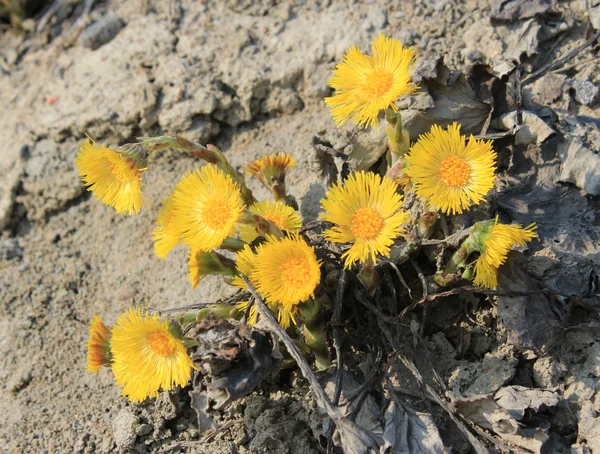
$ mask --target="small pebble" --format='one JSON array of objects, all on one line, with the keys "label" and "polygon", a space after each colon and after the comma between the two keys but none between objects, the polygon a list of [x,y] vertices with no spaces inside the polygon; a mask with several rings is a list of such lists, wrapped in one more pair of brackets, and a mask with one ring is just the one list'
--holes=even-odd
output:
[{"label": "small pebble", "polygon": [[396,33],[395,38],[397,38],[401,42],[403,46],[411,46],[415,43],[416,37],[416,36],[415,32],[410,29],[403,29]]},{"label": "small pebble", "polygon": [[124,24],[121,19],[111,14],[109,14],[87,27],[81,34],[78,39],[78,44],[83,47],[95,50],[112,40],[124,26]]},{"label": "small pebble", "polygon": [[576,100],[581,104],[586,106],[590,106],[594,104],[598,99],[599,95],[599,88],[591,82],[589,81],[574,80],[572,83],[572,87],[574,91],[574,95]]}]

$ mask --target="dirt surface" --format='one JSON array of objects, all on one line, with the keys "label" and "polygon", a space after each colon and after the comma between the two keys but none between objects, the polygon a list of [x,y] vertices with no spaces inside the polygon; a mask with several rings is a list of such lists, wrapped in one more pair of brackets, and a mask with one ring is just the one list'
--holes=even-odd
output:
[{"label": "dirt surface", "polygon": [[[139,137],[178,132],[195,141],[217,144],[235,167],[270,152],[286,151],[299,161],[287,180],[305,222],[315,220],[324,188],[316,172],[310,141],[316,133],[350,155],[356,168],[374,163],[360,151],[362,146],[386,147],[383,134],[360,135],[350,127],[337,130],[322,100],[329,92],[325,81],[349,45],[357,44],[366,51],[372,38],[382,32],[415,47],[421,60],[441,53],[449,69],[465,71],[474,61],[496,66],[516,58],[523,64],[523,79],[537,69],[568,54],[595,32],[588,18],[600,21],[600,6],[581,0],[553,3],[549,14],[510,21],[490,20],[494,4],[484,1],[371,1],[367,2],[244,0],[189,2],[112,0],[95,3],[87,16],[78,2],[62,2],[36,31],[44,11],[24,24],[25,32],[4,31],[0,39],[0,328],[0,448],[6,452],[256,452],[305,454],[324,451],[326,429],[304,382],[293,372],[280,373],[259,390],[220,414],[222,430],[209,436],[200,435],[186,393],[172,393],[138,406],[121,397],[108,369],[96,375],[84,371],[89,322],[94,313],[113,323],[119,311],[138,303],[159,310],[217,298],[233,292],[217,279],[205,279],[195,291],[189,288],[184,248],[179,247],[163,262],[154,256],[151,231],[162,201],[184,173],[200,165],[195,159],[170,150],[153,156],[144,178],[147,203],[139,216],[122,216],[90,196],[81,184],[74,163],[80,141],[87,135],[102,143],[118,145]],[[477,300],[462,295],[430,307],[423,345],[447,388],[444,395],[461,403],[471,415],[484,408],[473,404],[522,387],[553,393],[541,411],[529,402],[520,425],[545,431],[529,446],[516,435],[490,447],[541,452],[600,452],[600,331],[598,327],[600,256],[600,178],[592,169],[600,147],[598,93],[600,65],[593,45],[557,70],[523,87],[523,106],[553,131],[542,139],[543,127],[528,126],[535,138],[505,145],[493,203],[505,220],[539,225],[540,237],[520,266],[506,270],[506,286],[528,285],[529,274],[555,293],[533,302],[528,297],[510,296]],[[472,453],[470,444],[438,407],[431,410],[449,452]],[[418,389],[413,377],[402,365],[393,366],[395,387]],[[268,197],[267,191],[252,180],[249,184],[259,199]],[[410,401],[423,412],[430,407],[414,397]]]}]

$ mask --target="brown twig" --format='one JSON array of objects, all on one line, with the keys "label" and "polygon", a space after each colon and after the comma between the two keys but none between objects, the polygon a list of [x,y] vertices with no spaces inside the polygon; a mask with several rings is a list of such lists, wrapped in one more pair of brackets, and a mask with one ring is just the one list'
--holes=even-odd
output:
[{"label": "brown twig", "polygon": [[326,221],[320,220],[315,220],[304,225],[299,231],[300,234],[310,230],[313,230],[322,226],[326,223]]},{"label": "brown twig", "polygon": [[224,300],[215,302],[202,302],[174,308],[166,309],[159,309],[149,308],[148,311],[150,312],[162,314],[171,314],[179,312],[185,312],[196,309],[202,309],[206,307],[210,306],[214,304],[229,305],[233,305],[233,303],[246,299],[250,297],[250,292],[239,292],[234,295]]},{"label": "brown twig", "polygon": [[372,305],[364,295],[360,289],[356,288],[354,294],[356,299],[364,306],[372,312],[379,318],[385,321],[386,323],[397,324],[398,322],[395,317],[393,317],[383,314],[379,309]]},{"label": "brown twig", "polygon": [[536,81],[547,73],[560,67],[572,59],[576,56],[581,52],[594,43],[600,36],[600,31],[597,31],[592,37],[582,44],[570,52],[564,57],[549,64],[536,71],[524,80],[522,81],[522,85],[524,86]]},{"label": "brown twig", "polygon": [[290,355],[296,362],[301,372],[308,382],[315,395],[317,403],[333,421],[339,432],[337,442],[347,454],[367,454],[373,450],[378,451],[378,444],[373,436],[343,416],[339,408],[332,404],[324,391],[306,360],[290,337],[275,319],[273,315],[246,276],[242,274],[241,276],[245,282],[247,287],[254,298],[257,309],[267,329],[276,336],[284,344]]},{"label": "brown twig", "polygon": [[[331,326],[333,334],[333,342],[336,353],[336,378],[335,389],[332,404],[338,406],[341,396],[343,381],[343,359],[339,327],[341,319],[341,312],[346,284],[346,270],[342,270],[339,280],[334,303],[334,308],[332,316]],[[327,434],[327,453],[331,454],[333,449],[333,434],[334,426],[332,423]]]}]

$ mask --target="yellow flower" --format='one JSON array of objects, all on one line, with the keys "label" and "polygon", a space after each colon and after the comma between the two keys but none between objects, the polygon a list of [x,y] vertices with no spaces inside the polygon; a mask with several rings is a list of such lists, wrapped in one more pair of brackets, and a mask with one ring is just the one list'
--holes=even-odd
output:
[{"label": "yellow flower", "polygon": [[173,191],[172,221],[174,234],[179,237],[181,241],[193,251],[209,251],[219,247],[235,226],[242,214],[244,207],[239,188],[229,176],[225,174],[215,166],[209,164],[186,175]]},{"label": "yellow flower", "polygon": [[266,155],[259,159],[254,161],[247,166],[246,172],[257,177],[269,188],[271,181],[283,181],[285,178],[285,174],[288,169],[295,167],[296,163],[295,159],[290,155],[283,153],[277,153],[279,154]]},{"label": "yellow flower", "polygon": [[143,313],[141,308],[131,308],[119,316],[115,325],[112,329],[111,347],[113,358],[112,369],[118,386],[123,388],[122,394],[129,397],[131,401],[140,402],[149,397],[157,397],[159,390],[169,390],[177,386],[185,386],[188,382],[191,372],[194,367],[182,341],[170,332],[168,321],[159,322],[158,315],[149,315],[147,312]]},{"label": "yellow flower", "polygon": [[86,369],[91,372],[98,372],[103,365],[110,365],[110,346],[109,342],[110,338],[110,333],[108,329],[101,319],[94,314],[89,331],[89,339],[87,345],[87,364]]},{"label": "yellow flower", "polygon": [[418,195],[426,199],[431,206],[442,211],[447,214],[461,213],[473,203],[479,203],[493,186],[495,178],[496,160],[496,154],[493,150],[491,141],[478,140],[471,135],[468,144],[464,144],[466,137],[460,135],[460,125],[454,123],[445,131],[435,124],[429,133],[423,134],[411,148],[406,160],[408,164],[406,172],[414,183],[415,191]]},{"label": "yellow flower", "polygon": [[[280,201],[273,202],[269,201],[255,203],[249,207],[250,211],[261,216],[267,220],[272,222],[278,226],[281,230],[289,232],[295,232],[302,226],[302,222],[292,207],[289,206]],[[256,239],[258,235],[255,226],[243,224],[239,226],[240,238],[245,242],[250,243]]]},{"label": "yellow flower", "polygon": [[497,217],[495,222],[487,221],[490,225],[486,233],[485,226],[481,237],[479,251],[481,254],[476,263],[475,268],[475,276],[474,283],[476,286],[495,289],[498,284],[498,268],[506,261],[508,252],[516,245],[524,247],[526,243],[537,237],[535,232],[536,226],[532,224],[524,228],[519,225],[512,225],[498,224]]},{"label": "yellow flower", "polygon": [[126,155],[124,151],[120,152],[104,146],[97,146],[95,142],[89,140],[82,143],[76,159],[76,164],[79,170],[79,175],[88,189],[100,200],[107,205],[115,208],[118,213],[131,215],[139,212],[143,202],[141,187],[141,175],[145,169],[145,159],[141,158],[135,159]]},{"label": "yellow flower", "polygon": [[[248,277],[249,281],[251,279],[255,264],[256,259],[256,255],[251,248],[247,245],[245,245],[242,251],[238,252],[236,255],[236,267],[239,273],[243,274]],[[236,276],[232,281],[231,284],[239,288],[244,290],[247,288],[245,282],[240,276]]]},{"label": "yellow flower", "polygon": [[295,321],[294,316],[297,311],[297,305],[313,296],[316,287],[319,283],[321,278],[320,267],[313,248],[297,235],[280,239],[273,237],[269,237],[267,242],[259,247],[254,262],[254,268],[251,274],[251,281],[265,298],[266,302],[271,309],[277,307],[280,324],[285,328],[290,325],[290,320]]},{"label": "yellow flower", "polygon": [[158,225],[153,231],[153,236],[155,255],[161,259],[165,259],[167,255],[179,242],[180,238],[174,226],[175,213],[173,209],[174,202],[172,194],[168,198],[164,203],[159,213],[156,224]]},{"label": "yellow flower", "polygon": [[412,48],[403,48],[401,42],[392,38],[387,38],[382,34],[372,41],[373,57],[362,54],[357,46],[353,46],[348,49],[344,58],[333,72],[334,76],[328,81],[329,86],[335,89],[335,95],[324,99],[329,108],[338,127],[350,120],[356,124],[367,127],[373,123],[378,130],[378,115],[381,110],[390,107],[396,112],[397,108],[394,103],[401,96],[415,92],[418,87],[413,84],[410,78],[410,72],[414,64],[415,54]]},{"label": "yellow flower", "polygon": [[[251,305],[247,321],[248,325],[255,325],[258,320],[258,311],[255,303]],[[237,312],[243,315],[246,311],[249,303],[249,301],[237,302],[235,308]]]},{"label": "yellow flower", "polygon": [[338,182],[327,191],[325,198],[321,200],[321,205],[324,210],[320,217],[336,225],[323,233],[325,239],[339,243],[353,243],[349,250],[344,253],[345,267],[350,267],[356,262],[365,263],[368,259],[375,263],[376,255],[389,256],[390,248],[396,238],[402,234],[404,230],[401,225],[407,222],[409,217],[407,213],[400,209],[403,201],[401,195],[396,192],[396,183],[389,178],[380,176],[371,172],[358,171],[352,174],[342,183]]},{"label": "yellow flower", "polygon": [[209,252],[197,251],[198,252],[188,254],[188,273],[192,288],[196,288],[200,281],[205,277],[209,275],[236,276],[235,264],[232,260],[214,251]]}]

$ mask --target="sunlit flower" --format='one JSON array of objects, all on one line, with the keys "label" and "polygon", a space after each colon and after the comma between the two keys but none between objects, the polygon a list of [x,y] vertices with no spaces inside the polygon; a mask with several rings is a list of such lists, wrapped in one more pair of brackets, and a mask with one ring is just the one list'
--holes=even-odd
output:
[{"label": "sunlit flower", "polygon": [[162,259],[165,259],[168,253],[179,243],[180,239],[178,232],[175,229],[174,221],[175,215],[173,208],[174,203],[172,194],[164,203],[159,213],[157,221],[157,226],[153,231],[153,235],[154,247],[156,256]]},{"label": "sunlit flower", "polygon": [[339,243],[352,243],[351,247],[343,255],[346,268],[357,262],[363,263],[369,260],[375,263],[376,255],[389,256],[390,248],[396,238],[400,236],[404,231],[401,226],[408,221],[409,217],[407,213],[400,209],[403,201],[401,195],[396,192],[397,185],[394,181],[371,172],[360,171],[350,175],[343,183],[338,182],[327,191],[325,198],[321,200],[321,205],[324,210],[320,217],[336,225],[323,233],[325,239]]},{"label": "sunlit flower", "polygon": [[[258,312],[256,304],[252,304],[249,311],[247,322],[250,325],[255,325],[258,320]],[[237,312],[241,314],[245,314],[249,305],[249,301],[242,301],[237,303],[235,307]]]},{"label": "sunlit flower", "polygon": [[396,112],[397,108],[394,103],[401,96],[413,93],[417,88],[410,79],[410,72],[414,64],[415,54],[412,48],[403,48],[401,42],[392,38],[388,38],[381,34],[372,41],[373,57],[362,54],[357,46],[353,46],[348,49],[344,58],[333,72],[334,76],[328,80],[329,86],[335,89],[335,95],[324,99],[329,108],[338,127],[350,120],[356,124],[367,127],[373,123],[378,129],[378,115],[381,110],[390,107]]},{"label": "sunlit flower", "polygon": [[436,125],[432,127],[431,131],[421,136],[417,142],[411,148],[406,160],[408,164],[406,171],[414,184],[416,193],[428,201],[432,208],[438,209],[447,214],[461,213],[471,205],[481,202],[494,184],[496,164],[496,153],[493,149],[491,141],[487,141],[476,139],[471,135],[468,144],[465,144],[466,137],[460,135],[460,125],[454,123],[445,130]]},{"label": "sunlit flower", "polygon": [[273,181],[277,181],[282,182],[285,178],[286,171],[291,168],[295,167],[296,163],[295,159],[290,155],[283,153],[277,153],[279,154],[266,155],[259,159],[254,161],[247,166],[246,172],[257,177],[269,188]]},{"label": "sunlit flower", "polygon": [[523,228],[519,225],[513,225],[499,224],[497,219],[494,221],[484,221],[482,232],[479,239],[476,243],[481,254],[476,263],[475,268],[475,276],[474,283],[476,286],[495,289],[498,284],[498,268],[505,263],[509,251],[515,246],[519,246],[524,247],[526,243],[537,237],[535,223]]},{"label": "sunlit flower", "polygon": [[230,233],[241,216],[244,208],[239,189],[230,176],[226,175],[215,166],[209,164],[200,169],[188,173],[176,187],[172,195],[173,203],[172,210],[174,214],[171,220],[174,234],[179,237],[181,241],[193,251],[210,251],[214,248],[218,248]]},{"label": "sunlit flower", "polygon": [[[255,265],[256,259],[256,255],[249,245],[245,245],[243,249],[236,254],[236,267],[239,273],[243,274],[250,280]],[[231,284],[241,289],[246,289],[247,287],[245,281],[238,275],[232,280]]]},{"label": "sunlit flower", "polygon": [[[283,231],[291,232],[295,232],[302,226],[302,222],[296,213],[293,208],[280,201],[273,202],[269,201],[255,203],[249,207],[250,211],[261,216],[265,219],[272,222]],[[239,225],[240,238],[245,242],[250,243],[257,238],[258,234],[255,226],[246,224]]]},{"label": "sunlit flower", "polygon": [[313,248],[297,235],[280,239],[272,237],[258,249],[254,263],[254,268],[251,274],[251,281],[265,298],[267,304],[271,307],[276,304],[280,323],[284,327],[289,326],[290,320],[295,322],[294,316],[297,311],[297,305],[313,296],[315,289],[321,279],[320,266]]},{"label": "sunlit flower", "polygon": [[211,275],[236,276],[235,263],[230,259],[214,251],[210,252],[198,251],[194,253],[190,252],[188,259],[188,275],[193,289],[196,288],[200,281],[205,277]]},{"label": "sunlit flower", "polygon": [[128,156],[125,149],[119,151],[103,146],[99,146],[89,139],[81,144],[76,160],[79,175],[88,189],[100,200],[107,205],[115,208],[119,213],[132,215],[139,212],[143,202],[141,187],[141,175],[145,169],[146,161],[143,155],[136,156],[132,153]]},{"label": "sunlit flower", "polygon": [[177,386],[185,386],[188,382],[193,366],[182,341],[171,332],[167,321],[159,321],[159,315],[151,315],[139,308],[133,308],[126,311],[119,316],[112,330],[111,346],[113,358],[112,369],[118,386],[123,388],[123,395],[128,396],[131,401],[140,402],[149,397],[157,397],[159,390],[169,390]]},{"label": "sunlit flower", "polygon": [[93,372],[98,372],[103,365],[110,366],[110,331],[99,317],[94,314],[89,331],[89,339],[87,345],[87,361],[86,370]]}]

